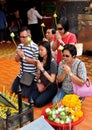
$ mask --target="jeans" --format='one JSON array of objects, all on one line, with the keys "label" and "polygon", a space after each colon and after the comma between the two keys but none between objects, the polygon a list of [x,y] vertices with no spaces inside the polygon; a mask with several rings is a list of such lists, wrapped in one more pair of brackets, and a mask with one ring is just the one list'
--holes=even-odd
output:
[{"label": "jeans", "polygon": [[32,85],[33,89],[30,95],[30,99],[33,99],[34,103],[37,107],[41,107],[47,104],[52,101],[53,98],[57,92],[57,85],[55,83],[51,83],[46,90],[40,93],[41,92],[38,92],[37,86],[35,82],[33,82]]},{"label": "jeans", "polygon": [[53,99],[52,102],[52,104],[54,104],[60,101],[60,100],[68,93],[64,92],[65,91],[61,88]]}]

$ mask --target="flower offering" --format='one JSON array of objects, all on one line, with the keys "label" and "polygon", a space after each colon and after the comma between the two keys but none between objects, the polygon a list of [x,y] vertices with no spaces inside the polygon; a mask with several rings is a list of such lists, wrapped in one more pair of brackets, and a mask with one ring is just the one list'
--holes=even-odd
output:
[{"label": "flower offering", "polygon": [[57,29],[57,14],[55,13],[54,12],[53,17],[55,21],[55,25]]},{"label": "flower offering", "polygon": [[63,124],[71,123],[77,121],[83,116],[83,112],[81,108],[82,105],[80,100],[78,96],[74,94],[70,94],[66,95],[59,103],[54,104],[51,108],[47,108],[46,111],[45,110],[48,119],[53,122]]},{"label": "flower offering", "polygon": [[43,37],[45,37],[44,30],[45,24],[43,22],[41,25]]},{"label": "flower offering", "polygon": [[15,36],[16,35],[12,32],[11,34],[10,32],[10,38],[11,36],[12,40],[16,47],[17,49],[17,45],[14,38]]}]

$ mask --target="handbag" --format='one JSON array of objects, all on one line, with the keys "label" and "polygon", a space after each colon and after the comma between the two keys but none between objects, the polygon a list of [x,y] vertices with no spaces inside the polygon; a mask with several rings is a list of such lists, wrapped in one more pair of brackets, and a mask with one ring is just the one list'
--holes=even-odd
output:
[{"label": "handbag", "polygon": [[[27,72],[23,71],[23,61],[21,59],[22,71],[23,73],[21,78],[20,79],[20,84],[22,84],[26,86],[30,86],[31,85],[33,81],[35,76],[30,72]],[[30,48],[34,55],[35,55],[35,53],[32,49],[30,45]],[[22,50],[22,45],[21,48]]]},{"label": "handbag", "polygon": [[[89,78],[87,78],[86,81],[83,86],[81,86],[73,82],[72,83],[73,88],[73,92],[79,96],[80,97],[85,97],[92,96],[92,85],[90,81],[89,82]],[[80,61],[77,66],[77,71],[76,69],[77,72],[77,76],[78,74],[78,70],[79,64],[82,62]]]},{"label": "handbag", "polygon": [[46,90],[47,88],[51,83],[47,84],[49,85],[43,85],[45,84],[41,82],[37,82],[37,84],[36,82],[37,88],[40,93]]},{"label": "handbag", "polygon": [[37,84],[36,82],[37,88],[40,93],[44,91],[47,87],[41,82],[37,82]]},{"label": "handbag", "polygon": [[27,86],[30,86],[34,78],[34,75],[28,72],[23,72],[23,74],[20,80],[20,83]]},{"label": "handbag", "polygon": [[92,85],[88,78],[87,79],[84,85],[83,86],[79,86],[79,85],[72,82],[73,88],[74,93],[78,95],[80,97],[85,97],[92,96]]}]

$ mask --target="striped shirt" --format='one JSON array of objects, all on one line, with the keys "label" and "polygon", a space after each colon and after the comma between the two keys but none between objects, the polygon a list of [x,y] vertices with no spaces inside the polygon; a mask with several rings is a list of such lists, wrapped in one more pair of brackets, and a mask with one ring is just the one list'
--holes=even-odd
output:
[{"label": "striped shirt", "polygon": [[[38,59],[38,46],[39,45],[35,44],[32,40],[30,44],[27,45],[29,46],[24,46],[22,43],[18,45],[18,49],[22,49],[24,53],[25,56],[32,59]],[[20,61],[20,71],[18,75],[19,78],[21,78],[23,72],[30,72],[34,75],[36,75],[37,67],[34,65],[30,63],[29,64],[26,60],[20,59],[23,61]],[[23,71],[22,68],[22,63],[23,65]]]}]

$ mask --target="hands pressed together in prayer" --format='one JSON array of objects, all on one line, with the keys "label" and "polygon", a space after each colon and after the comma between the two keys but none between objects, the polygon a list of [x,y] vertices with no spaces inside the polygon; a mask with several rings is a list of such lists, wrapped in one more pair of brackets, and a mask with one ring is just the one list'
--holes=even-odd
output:
[{"label": "hands pressed together in prayer", "polygon": [[[69,75],[71,75],[72,71],[71,73],[71,69],[70,66],[65,63],[62,65],[63,72],[64,71],[62,75],[57,76],[57,77],[56,81],[59,82],[60,82],[65,78],[66,74]],[[61,81],[61,79],[62,79],[62,80]]]},{"label": "hands pressed together in prayer", "polygon": [[71,69],[67,64],[63,64],[62,69],[63,67],[64,72],[69,75],[71,73]]},{"label": "hands pressed together in prayer", "polygon": [[58,42],[62,43],[63,46],[64,44],[63,40],[62,42],[62,37],[59,32],[60,31],[56,31],[56,38]]},{"label": "hands pressed together in prayer", "polygon": [[37,67],[39,70],[43,70],[43,63],[38,60],[36,60],[37,66]]}]

